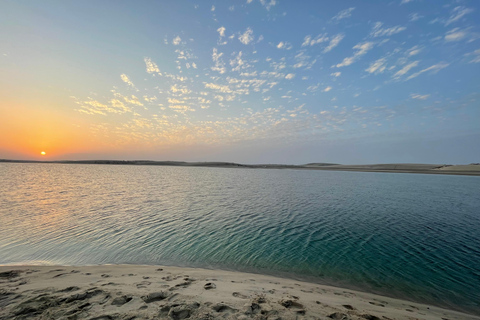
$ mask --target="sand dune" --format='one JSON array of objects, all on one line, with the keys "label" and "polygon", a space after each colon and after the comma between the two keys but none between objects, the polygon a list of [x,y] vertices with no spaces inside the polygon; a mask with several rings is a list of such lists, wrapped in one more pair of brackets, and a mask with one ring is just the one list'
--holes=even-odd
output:
[{"label": "sand dune", "polygon": [[38,266],[0,266],[0,319],[94,319],[98,320],[115,319],[317,319],[387,319],[480,319],[479,317],[439,308],[355,291],[263,275],[213,270],[171,267],[122,265],[106,265],[100,266],[66,267]]}]

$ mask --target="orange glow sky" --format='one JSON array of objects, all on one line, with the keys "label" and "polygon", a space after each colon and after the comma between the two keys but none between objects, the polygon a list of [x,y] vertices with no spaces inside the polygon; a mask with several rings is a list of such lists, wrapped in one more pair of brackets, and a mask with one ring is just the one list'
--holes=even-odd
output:
[{"label": "orange glow sky", "polygon": [[163,2],[55,1],[27,2],[6,0],[0,3],[0,159],[131,159],[289,163],[327,162],[348,163],[420,162],[427,163],[476,163],[480,157],[480,4],[474,0],[432,2],[396,0],[385,2],[338,1],[332,2],[258,1],[171,1]]}]

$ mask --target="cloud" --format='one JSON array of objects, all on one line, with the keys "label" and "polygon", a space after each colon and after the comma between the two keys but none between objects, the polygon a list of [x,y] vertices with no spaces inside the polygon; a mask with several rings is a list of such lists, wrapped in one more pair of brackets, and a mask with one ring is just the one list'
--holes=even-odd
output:
[{"label": "cloud", "polygon": [[399,26],[399,25],[389,28],[382,28],[383,23],[379,22],[376,22],[370,34],[372,37],[389,36],[400,32],[406,30],[406,27]]},{"label": "cloud", "polygon": [[176,36],[172,41],[173,44],[175,45],[179,45],[181,42],[181,38],[178,36]]},{"label": "cloud", "polygon": [[260,0],[260,2],[262,5],[263,6],[268,10],[270,10],[270,8],[276,5],[276,0],[269,0],[271,1],[264,0]]},{"label": "cloud", "polygon": [[400,5],[406,4],[413,1],[414,0],[401,0]]},{"label": "cloud", "polygon": [[286,75],[285,78],[286,79],[288,79],[289,80],[294,78],[295,76],[295,74],[290,73]]},{"label": "cloud", "polygon": [[130,86],[134,88],[136,88],[132,81],[129,78],[126,74],[123,74],[119,77],[121,77],[121,80],[128,84]]},{"label": "cloud", "polygon": [[221,58],[223,54],[224,53],[218,53],[217,48],[213,48],[212,59],[213,62],[215,62],[215,64],[211,69],[214,71],[216,71],[222,74],[226,72],[225,64]]},{"label": "cloud", "polygon": [[329,52],[330,51],[334,48],[341,42],[344,37],[344,35],[342,34],[338,34],[333,38],[331,39],[329,45],[322,51],[325,53]]},{"label": "cloud", "polygon": [[413,22],[418,20],[424,17],[424,16],[419,15],[418,13],[411,13],[409,16],[409,21]]},{"label": "cloud", "polygon": [[343,58],[345,59],[340,63],[336,65],[337,68],[351,65],[353,63],[359,58],[364,55],[371,49],[373,48],[374,44],[373,42],[363,42],[365,43],[360,43],[354,46],[352,49],[357,50],[352,57]]},{"label": "cloud", "polygon": [[280,41],[276,47],[279,49],[282,49],[289,50],[293,47],[292,46],[290,43],[281,41],[281,43]]},{"label": "cloud", "polygon": [[225,32],[226,28],[222,26],[223,27],[218,28],[217,31],[218,32],[220,37],[224,37],[225,36]]},{"label": "cloud", "polygon": [[386,68],[386,60],[385,58],[381,58],[372,63],[370,65],[365,71],[372,73],[379,74],[384,72]]},{"label": "cloud", "polygon": [[310,35],[305,36],[304,41],[302,44],[302,47],[307,46],[313,46],[313,45],[328,41],[329,39],[326,34],[321,34],[317,35],[313,40]]},{"label": "cloud", "polygon": [[430,96],[430,94],[423,95],[417,94],[412,94],[409,96],[413,99],[420,100],[425,100],[429,98]]},{"label": "cloud", "polygon": [[330,74],[332,75],[330,76],[339,77],[341,74],[341,72],[335,72]]},{"label": "cloud", "polygon": [[333,88],[330,86],[328,86],[321,91],[325,92],[328,92]]},{"label": "cloud", "polygon": [[470,53],[465,54],[465,56],[473,56],[473,59],[468,62],[471,63],[480,63],[480,49],[478,49]]},{"label": "cloud", "polygon": [[247,45],[254,40],[253,33],[252,29],[251,28],[247,28],[247,29],[244,33],[239,36],[239,41],[245,45]]},{"label": "cloud", "polygon": [[446,42],[459,41],[466,37],[467,33],[467,32],[458,28],[455,28],[447,32],[444,38]]},{"label": "cloud", "polygon": [[211,10],[212,12],[215,11],[215,7],[216,6],[212,5]]},{"label": "cloud", "polygon": [[448,25],[457,21],[467,14],[472,12],[475,10],[461,6],[458,6],[454,8],[451,15],[447,21],[446,20],[445,26],[449,26]]},{"label": "cloud", "polygon": [[417,66],[419,62],[418,60],[417,60],[405,66],[400,70],[396,72],[393,76],[394,79],[397,79],[404,75],[411,69]]},{"label": "cloud", "polygon": [[146,57],[145,56],[144,61],[146,65],[146,72],[149,73],[159,73],[160,71],[158,67],[150,58]]},{"label": "cloud", "polygon": [[424,49],[422,48],[421,48],[417,45],[413,47],[408,50],[407,51],[408,56],[413,56],[418,54]]},{"label": "cloud", "polygon": [[338,14],[331,18],[332,21],[338,21],[343,19],[348,18],[351,16],[353,11],[354,11],[355,7],[350,7],[350,8],[340,11]]},{"label": "cloud", "polygon": [[414,78],[425,72],[432,71],[433,74],[437,73],[439,71],[444,68],[445,68],[450,64],[443,62],[436,64],[422,70],[409,76],[406,80],[409,80]]}]

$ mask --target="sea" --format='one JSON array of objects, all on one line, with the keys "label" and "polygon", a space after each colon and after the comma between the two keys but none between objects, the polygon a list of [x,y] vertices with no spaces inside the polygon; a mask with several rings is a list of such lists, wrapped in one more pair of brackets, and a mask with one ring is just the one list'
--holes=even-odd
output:
[{"label": "sea", "polygon": [[0,163],[0,264],[59,265],[133,264],[186,266],[267,274],[364,291],[476,314],[480,314],[480,177],[424,174],[351,172],[309,170],[74,164]]}]

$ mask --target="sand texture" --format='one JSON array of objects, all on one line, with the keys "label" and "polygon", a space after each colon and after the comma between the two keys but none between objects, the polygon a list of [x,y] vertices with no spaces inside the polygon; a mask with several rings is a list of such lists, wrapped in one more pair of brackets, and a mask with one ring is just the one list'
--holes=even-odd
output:
[{"label": "sand texture", "polygon": [[474,316],[430,306],[360,292],[287,279],[255,274],[201,269],[152,266],[118,265],[70,267],[35,266],[0,266],[0,319],[94,319],[98,320],[119,319],[326,319],[372,319],[480,319]]}]

